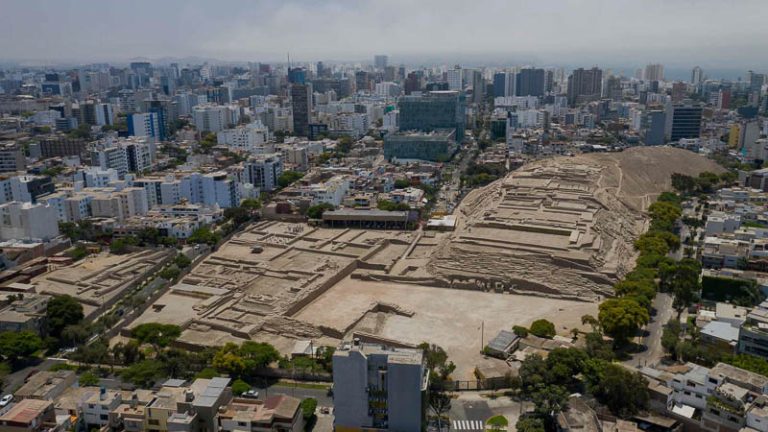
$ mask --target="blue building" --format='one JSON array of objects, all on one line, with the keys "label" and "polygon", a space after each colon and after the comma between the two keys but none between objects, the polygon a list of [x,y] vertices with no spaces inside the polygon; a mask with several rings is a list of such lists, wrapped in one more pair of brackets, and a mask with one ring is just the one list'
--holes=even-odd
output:
[{"label": "blue building", "polygon": [[432,91],[425,95],[417,96],[411,95],[401,97],[398,103],[400,114],[400,131],[416,131],[429,132],[439,129],[455,129],[455,141],[463,142],[466,124],[466,97],[462,91]]},{"label": "blue building", "polygon": [[306,71],[302,68],[289,68],[288,79],[289,83],[296,84],[302,84],[302,85],[306,83]]}]

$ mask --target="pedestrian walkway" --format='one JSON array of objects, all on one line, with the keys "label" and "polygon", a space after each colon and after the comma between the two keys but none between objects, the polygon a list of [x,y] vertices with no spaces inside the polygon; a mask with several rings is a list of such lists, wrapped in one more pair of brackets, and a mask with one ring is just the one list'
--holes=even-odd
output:
[{"label": "pedestrian walkway", "polygon": [[485,431],[484,425],[484,421],[480,420],[452,420],[452,430],[471,431]]}]

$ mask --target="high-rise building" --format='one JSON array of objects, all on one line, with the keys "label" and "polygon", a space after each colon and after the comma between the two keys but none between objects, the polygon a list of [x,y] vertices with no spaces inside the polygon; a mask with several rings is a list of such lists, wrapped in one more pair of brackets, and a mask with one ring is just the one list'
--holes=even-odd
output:
[{"label": "high-rise building", "polygon": [[697,86],[702,83],[704,79],[703,75],[703,71],[701,67],[697,66],[696,66],[692,69],[691,80],[691,84]]},{"label": "high-rise building", "polygon": [[311,122],[312,104],[312,84],[292,84],[290,90],[293,118],[293,131],[296,136],[307,136],[309,131],[309,123]]},{"label": "high-rise building", "polygon": [[14,141],[6,141],[4,142],[0,142],[0,173],[8,172],[23,171],[26,167],[26,162],[22,147]]},{"label": "high-rise building", "polygon": [[128,135],[133,136],[148,137],[156,140],[160,140],[160,127],[157,113],[132,113],[127,116]]},{"label": "high-rise building", "polygon": [[645,66],[643,74],[643,81],[664,81],[664,66],[661,64],[649,64]]},{"label": "high-rise building", "polygon": [[647,145],[663,145],[665,142],[665,126],[666,116],[663,110],[653,110],[644,113],[642,118],[643,142]]},{"label": "high-rise building", "polygon": [[389,347],[378,344],[364,344],[357,339],[351,343],[346,343],[334,353],[333,360],[335,425],[337,429],[352,430],[373,429],[399,431],[418,431],[423,429],[426,395],[429,380],[423,351],[418,349],[398,348]]},{"label": "high-rise building", "polygon": [[406,95],[410,95],[411,93],[416,92],[421,90],[421,78],[417,72],[410,72],[405,80],[404,86],[404,90]]},{"label": "high-rise building", "polygon": [[355,79],[356,91],[370,91],[370,81],[369,74],[364,71],[356,71],[355,74]]},{"label": "high-rise building", "polygon": [[478,104],[482,104],[485,98],[486,87],[486,83],[483,77],[482,72],[478,70],[474,70],[472,73],[472,85],[473,91],[472,95],[473,103]]},{"label": "high-rise building", "polygon": [[516,95],[516,74],[509,72],[501,72],[494,74],[493,83],[494,97],[508,97]]},{"label": "high-rise building", "polygon": [[544,69],[526,68],[517,73],[516,78],[516,96],[544,96],[545,76]]},{"label": "high-rise building", "polygon": [[568,87],[567,96],[569,105],[573,107],[578,104],[599,99],[601,95],[602,85],[602,70],[594,66],[592,69],[585,69],[581,68],[573,70],[572,74],[568,77]]},{"label": "high-rise building", "polygon": [[685,98],[687,93],[687,87],[686,83],[682,82],[674,82],[672,88],[672,103],[678,103],[682,102]]},{"label": "high-rise building", "polygon": [[94,126],[114,125],[114,117],[112,107],[110,104],[104,103],[99,103],[92,101],[88,101],[79,105],[80,118],[79,119],[81,124],[86,124]]},{"label": "high-rise building", "polygon": [[280,154],[265,154],[252,157],[244,163],[245,171],[245,178],[246,182],[250,183],[262,191],[274,191],[278,186],[278,179],[283,171],[283,161]]},{"label": "high-rise building", "polygon": [[605,97],[614,101],[621,101],[623,97],[623,93],[620,78],[612,75],[607,78],[605,88]]},{"label": "high-rise building", "polygon": [[70,138],[65,135],[61,134],[42,138],[39,143],[41,158],[46,159],[46,158],[68,156],[79,156],[85,154],[87,149],[87,144],[85,140],[81,138]]},{"label": "high-rise building", "polygon": [[325,76],[327,71],[325,66],[323,62],[322,61],[318,61],[316,65],[316,75],[317,77],[321,77]]},{"label": "high-rise building", "polygon": [[383,71],[387,66],[388,64],[388,56],[386,55],[376,55],[374,58],[374,65],[375,69]]},{"label": "high-rise building", "polygon": [[669,139],[671,141],[678,141],[684,138],[699,138],[701,135],[702,111],[702,107],[697,105],[676,105],[672,107],[672,122]]},{"label": "high-rise building", "polygon": [[448,84],[450,90],[463,90],[463,84],[464,76],[463,71],[460,66],[456,66],[454,69],[448,70],[446,75]]},{"label": "high-rise building", "polygon": [[400,98],[398,103],[400,112],[399,117],[401,131],[415,130],[427,132],[439,129],[455,129],[455,139],[458,143],[463,141],[466,122],[466,101],[463,91],[435,91],[419,96],[404,96]]},{"label": "high-rise building", "polygon": [[238,123],[240,119],[240,108],[236,105],[226,105],[222,106],[209,104],[194,106],[192,116],[193,122],[199,131],[204,132],[217,132],[232,127]]},{"label": "high-rise building", "polygon": [[288,79],[289,83],[294,84],[306,84],[306,72],[304,68],[289,68],[288,73]]}]

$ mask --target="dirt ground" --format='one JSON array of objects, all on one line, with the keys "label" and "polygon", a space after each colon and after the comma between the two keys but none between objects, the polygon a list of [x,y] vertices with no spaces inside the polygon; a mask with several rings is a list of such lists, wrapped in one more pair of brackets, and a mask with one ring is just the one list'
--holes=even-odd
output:
[{"label": "dirt ground", "polygon": [[376,326],[376,333],[381,336],[415,344],[425,341],[435,343],[443,347],[457,366],[454,378],[459,379],[471,379],[474,366],[483,359],[479,349],[503,329],[510,329],[515,325],[528,325],[536,319],[545,318],[555,323],[558,334],[567,335],[572,328],[581,327],[581,315],[597,313],[597,304],[539,297],[469,291],[401,284],[370,282],[346,278],[297,314],[295,318],[309,322],[339,328],[346,328],[356,321],[374,302],[390,303],[415,312],[412,317],[389,314],[383,322]]}]

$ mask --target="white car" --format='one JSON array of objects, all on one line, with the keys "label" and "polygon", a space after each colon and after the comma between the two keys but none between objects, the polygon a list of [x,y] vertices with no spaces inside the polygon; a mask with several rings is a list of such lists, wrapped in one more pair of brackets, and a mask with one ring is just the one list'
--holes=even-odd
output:
[{"label": "white car", "polygon": [[5,394],[0,400],[0,407],[4,407],[8,405],[13,399],[13,395],[11,394]]}]

